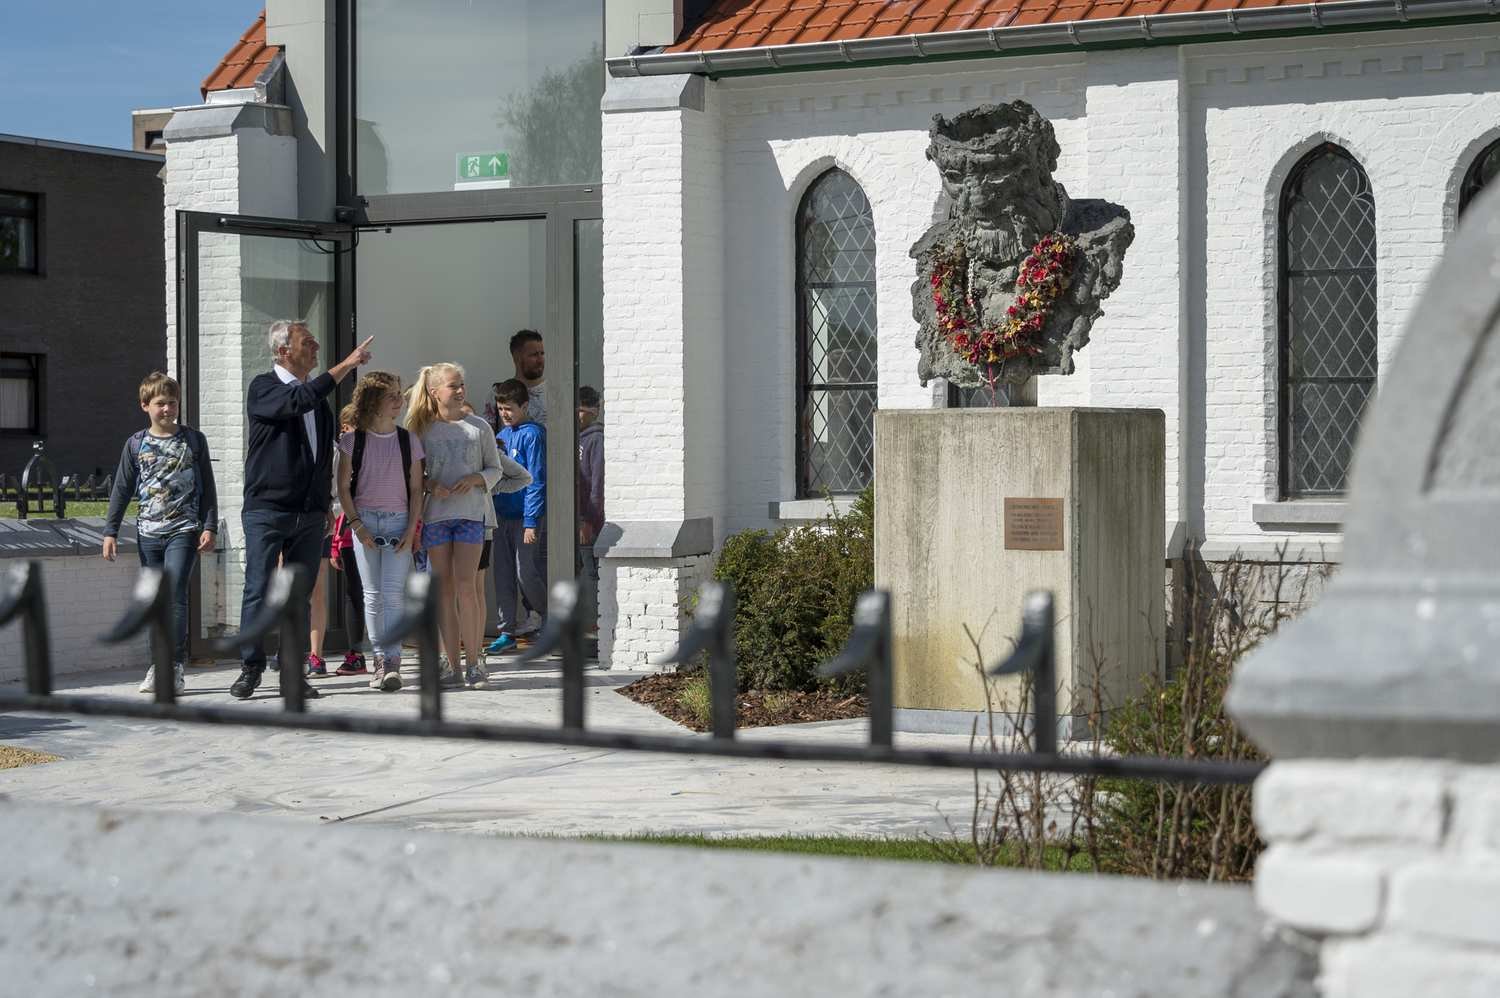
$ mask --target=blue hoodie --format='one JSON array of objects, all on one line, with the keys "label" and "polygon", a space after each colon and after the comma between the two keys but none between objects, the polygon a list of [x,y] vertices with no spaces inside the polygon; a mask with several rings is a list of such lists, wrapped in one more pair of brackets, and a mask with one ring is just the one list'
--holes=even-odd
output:
[{"label": "blue hoodie", "polygon": [[542,426],[529,420],[514,427],[503,427],[497,435],[497,443],[501,451],[526,469],[532,475],[532,483],[520,491],[494,495],[493,502],[497,518],[503,520],[522,520],[524,528],[539,527],[545,515],[546,482],[545,477],[545,431]]}]

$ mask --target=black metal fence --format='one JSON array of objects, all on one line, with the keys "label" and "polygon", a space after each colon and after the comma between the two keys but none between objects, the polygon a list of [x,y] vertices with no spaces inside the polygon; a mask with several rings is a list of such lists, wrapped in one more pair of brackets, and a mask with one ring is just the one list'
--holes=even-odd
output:
[{"label": "black metal fence", "polygon": [[33,454],[18,476],[0,472],[0,504],[14,505],[20,520],[35,515],[51,515],[61,519],[65,516],[67,502],[92,502],[107,501],[110,496],[113,475],[97,474],[87,476],[65,475],[59,477],[52,462],[46,456],[43,442],[37,441],[33,446]]},{"label": "black metal fence", "polygon": [[[733,637],[734,593],[720,583],[705,584],[689,632],[669,660],[689,669],[705,656],[712,700],[710,736],[645,734],[588,728],[585,717],[586,656],[580,586],[571,580],[553,585],[544,632],[521,661],[534,661],[556,653],[561,657],[562,722],[558,727],[444,720],[438,656],[438,585],[431,575],[416,572],[409,577],[399,638],[414,640],[418,648],[419,698],[417,717],[308,713],[303,697],[302,664],[307,645],[309,578],[299,569],[277,570],[262,615],[245,632],[220,642],[220,651],[236,654],[242,641],[257,641],[279,631],[281,713],[180,704],[171,681],[156,681],[153,701],[54,693],[41,564],[33,561],[16,565],[0,582],[0,626],[19,620],[25,653],[25,693],[0,691],[0,710],[140,718],[375,735],[438,737],[512,743],[537,743],[621,750],[833,763],[860,762],[973,770],[982,769],[1212,784],[1248,784],[1265,768],[1262,763],[1072,754],[1058,750],[1053,645],[1053,595],[1033,592],[1025,605],[1022,634],[1011,656],[989,670],[990,674],[1030,674],[1036,695],[1031,734],[1036,751],[1025,753],[896,747],[893,740],[893,688],[890,595],[877,590],[863,594],[856,607],[851,635],[842,653],[821,668],[825,677],[864,669],[870,702],[869,736],[866,745],[736,739],[737,678]],[[145,631],[150,635],[155,663],[171,662],[168,582],[161,570],[141,570],[127,613],[101,640],[119,643]]]}]

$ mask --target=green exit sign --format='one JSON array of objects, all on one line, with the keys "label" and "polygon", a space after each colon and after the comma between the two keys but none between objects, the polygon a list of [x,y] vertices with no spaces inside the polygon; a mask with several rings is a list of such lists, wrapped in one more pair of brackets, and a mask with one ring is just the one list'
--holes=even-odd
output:
[{"label": "green exit sign", "polygon": [[472,181],[504,179],[508,178],[508,155],[503,152],[476,153],[460,154],[456,157],[457,181]]}]

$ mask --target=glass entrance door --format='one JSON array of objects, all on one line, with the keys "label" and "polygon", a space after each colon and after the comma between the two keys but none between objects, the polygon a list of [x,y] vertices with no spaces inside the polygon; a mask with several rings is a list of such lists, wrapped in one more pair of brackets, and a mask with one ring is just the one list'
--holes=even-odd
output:
[{"label": "glass entrance door", "polygon": [[[360,336],[376,336],[373,369],[390,370],[410,386],[422,366],[440,362],[458,363],[465,371],[467,398],[478,416],[497,420],[492,388],[518,374],[510,349],[511,338],[524,329],[541,333],[545,354],[542,382],[547,445],[545,467],[546,511],[545,545],[533,552],[550,582],[577,576],[585,560],[579,532],[577,387],[602,387],[602,227],[597,200],[548,204],[544,216],[393,224],[360,231],[355,270]],[[486,635],[498,634],[494,580],[501,567],[497,563],[486,577]]]},{"label": "glass entrance door", "polygon": [[[206,434],[211,452],[219,499],[220,534],[215,552],[200,558],[192,602],[190,632],[195,656],[209,654],[208,641],[237,631],[244,577],[244,551],[240,520],[246,439],[245,394],[251,378],[272,368],[267,329],[276,319],[300,319],[319,341],[320,368],[352,349],[352,319],[347,292],[353,234],[347,226],[196,212],[178,212],[177,367],[183,390],[182,421]],[[342,647],[348,642],[340,581],[332,578],[324,591],[329,620],[325,638],[328,647]],[[346,381],[335,406],[353,386]]]}]

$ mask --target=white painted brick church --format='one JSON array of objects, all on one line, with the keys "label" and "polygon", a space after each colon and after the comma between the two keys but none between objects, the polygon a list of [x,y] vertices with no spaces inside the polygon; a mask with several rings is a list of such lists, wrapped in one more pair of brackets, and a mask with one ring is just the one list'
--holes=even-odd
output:
[{"label": "white painted brick church", "polygon": [[944,211],[936,167],[925,158],[930,121],[988,103],[1025,99],[1053,123],[1061,152],[1054,175],[1074,197],[1104,198],[1128,208],[1136,231],[1123,274],[1071,376],[1044,376],[1015,393],[1012,404],[1161,408],[1166,415],[1166,562],[1195,549],[1209,562],[1232,553],[1338,561],[1343,492],[1357,422],[1426,280],[1473,195],[1500,170],[1500,23],[1487,0],[1345,0],[1321,3],[962,0],[474,3],[268,0],[266,13],[205,83],[205,104],[178,110],[166,131],[170,359],[188,386],[187,417],[209,433],[219,459],[228,551],[203,569],[201,633],[237,621],[238,474],[244,383],[267,362],[257,329],[282,314],[307,315],[331,355],[359,334],[377,336],[375,364],[411,379],[422,362],[463,362],[472,395],[512,373],[505,343],[517,328],[540,328],[548,351],[550,575],[571,576],[572,477],[556,471],[577,454],[565,400],[586,384],[604,395],[607,527],[598,542],[601,661],[638,668],[675,644],[686,605],[729,532],[814,517],[873,481],[873,410],[988,404],[976,394],[918,381],[909,248]]}]

